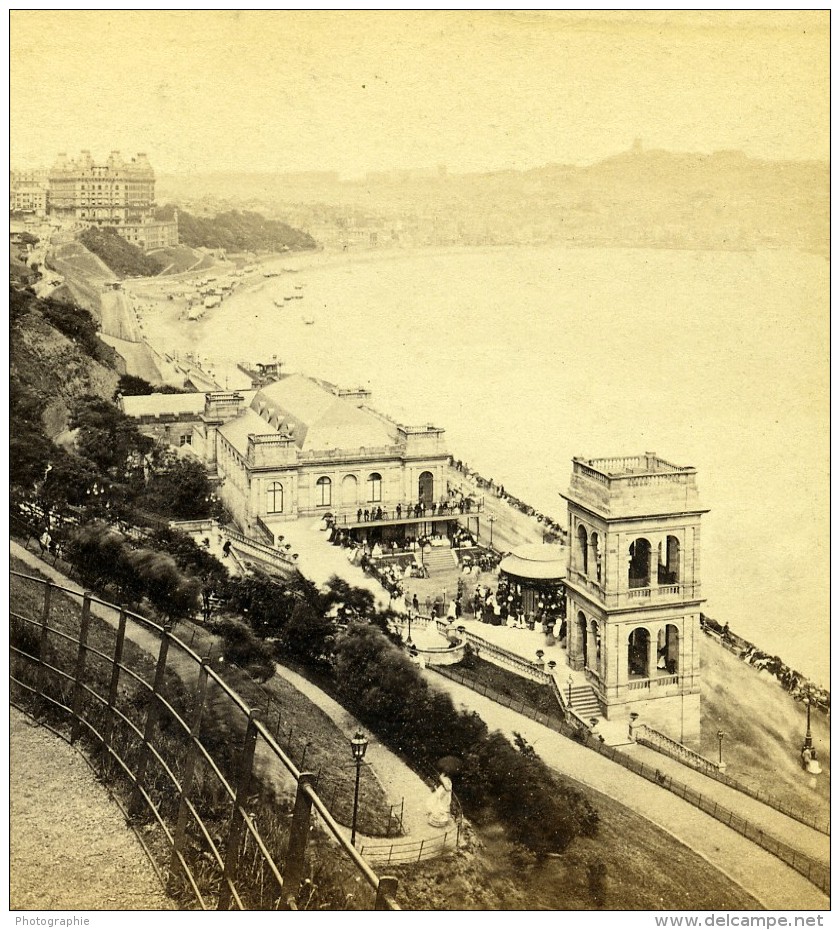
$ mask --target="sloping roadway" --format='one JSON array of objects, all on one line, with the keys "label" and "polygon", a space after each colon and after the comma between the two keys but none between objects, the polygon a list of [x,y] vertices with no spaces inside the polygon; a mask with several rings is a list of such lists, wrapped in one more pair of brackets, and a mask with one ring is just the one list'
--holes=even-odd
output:
[{"label": "sloping roadway", "polygon": [[677,796],[577,743],[465,687],[432,672],[425,672],[431,685],[448,693],[456,704],[478,713],[491,728],[497,728],[510,738],[517,731],[528,741],[551,768],[605,794],[659,826],[736,882],[769,909],[789,910],[802,909],[829,909],[829,898],[803,876],[771,854]]}]

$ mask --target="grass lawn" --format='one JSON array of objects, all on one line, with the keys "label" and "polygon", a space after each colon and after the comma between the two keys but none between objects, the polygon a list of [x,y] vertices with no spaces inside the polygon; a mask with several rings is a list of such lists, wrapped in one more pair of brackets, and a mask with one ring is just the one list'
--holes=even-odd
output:
[{"label": "grass lawn", "polygon": [[[467,848],[458,856],[393,870],[400,878],[398,901],[404,906],[418,909],[559,910],[659,910],[760,909],[760,905],[747,892],[667,833],[624,806],[587,787],[570,781],[599,810],[600,822],[597,837],[576,839],[562,855],[538,861],[509,842],[502,827],[474,828],[467,836]],[[563,785],[562,776],[554,776]]]},{"label": "grass lawn", "polygon": [[701,752],[709,758],[718,759],[718,730],[724,730],[723,759],[727,764],[727,775],[809,816],[817,815],[828,819],[830,795],[830,735],[828,718],[819,710],[811,710],[811,724],[813,739],[823,771],[820,776],[809,776],[801,768],[799,755],[806,730],[806,708],[787,694],[772,675],[749,666],[724,648],[704,637],[701,650]]},{"label": "grass lawn", "polygon": [[466,682],[471,682],[474,689],[480,691],[486,688],[505,698],[509,698],[515,708],[517,702],[522,702],[535,708],[548,716],[555,716],[559,721],[563,719],[557,701],[548,685],[541,684],[525,678],[510,670],[497,666],[478,657],[472,657],[470,668],[461,663],[448,667]]}]

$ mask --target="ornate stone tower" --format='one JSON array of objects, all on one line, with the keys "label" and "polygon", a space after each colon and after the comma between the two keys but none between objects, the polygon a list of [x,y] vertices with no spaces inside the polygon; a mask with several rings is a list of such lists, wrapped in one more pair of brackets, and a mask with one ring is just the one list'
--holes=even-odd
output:
[{"label": "ornate stone tower", "polygon": [[568,656],[571,667],[584,671],[608,720],[627,718],[637,712],[639,720],[684,743],[699,739],[700,691],[700,518],[704,511],[699,502],[694,468],[673,465],[650,452],[640,456],[596,459],[574,458],[568,500],[570,559],[567,581],[568,607]]}]

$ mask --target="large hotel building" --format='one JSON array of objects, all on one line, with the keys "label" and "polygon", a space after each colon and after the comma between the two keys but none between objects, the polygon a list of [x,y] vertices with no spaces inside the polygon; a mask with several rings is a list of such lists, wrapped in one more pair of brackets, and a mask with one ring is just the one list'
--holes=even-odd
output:
[{"label": "large hotel building", "polygon": [[[115,228],[122,237],[146,250],[178,244],[177,220],[157,221],[154,215],[155,174],[145,153],[129,159],[123,158],[118,151],[112,152],[104,163],[96,164],[89,151],[83,151],[78,158],[70,159],[62,152],[48,173],[45,208],[52,217],[67,222]],[[23,174],[17,191],[13,172],[10,208],[16,212],[30,212],[30,198],[25,196]]]}]

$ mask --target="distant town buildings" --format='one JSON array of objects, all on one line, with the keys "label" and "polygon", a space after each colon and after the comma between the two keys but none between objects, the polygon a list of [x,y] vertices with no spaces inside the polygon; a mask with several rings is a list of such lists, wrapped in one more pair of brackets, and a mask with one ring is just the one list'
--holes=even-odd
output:
[{"label": "distant town buildings", "polygon": [[177,220],[159,221],[155,219],[155,175],[146,153],[141,153],[130,159],[124,159],[119,152],[113,151],[104,163],[95,163],[89,151],[83,151],[78,158],[71,159],[64,153],[60,153],[50,171],[12,171],[10,179],[10,212],[50,217],[62,223],[114,228],[124,238],[146,251],[178,244]]},{"label": "distant town buildings", "polygon": [[48,173],[44,170],[31,170],[27,171],[10,171],[10,213],[17,214],[28,214],[40,217],[46,216],[48,201]]}]

